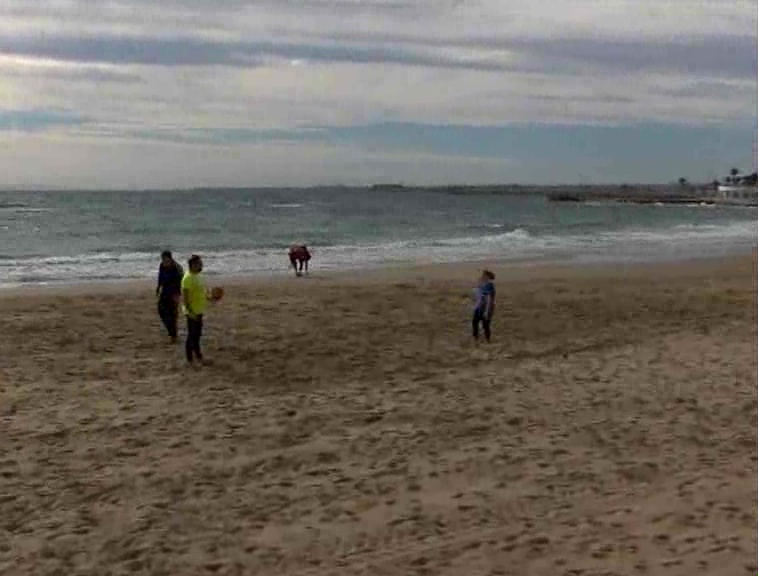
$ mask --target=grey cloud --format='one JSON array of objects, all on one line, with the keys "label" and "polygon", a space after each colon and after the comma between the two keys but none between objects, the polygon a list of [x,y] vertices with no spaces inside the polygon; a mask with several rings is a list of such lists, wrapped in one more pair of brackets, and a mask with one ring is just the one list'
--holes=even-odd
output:
[{"label": "grey cloud", "polygon": [[398,16],[404,13],[425,14],[443,13],[460,5],[463,0],[164,0],[159,3],[154,0],[112,0],[100,3],[96,3],[85,0],[73,0],[62,6],[44,6],[36,5],[25,0],[6,0],[5,5],[0,8],[0,14],[11,17],[28,19],[52,14],[74,16],[84,18],[91,23],[107,21],[111,15],[117,14],[122,18],[131,11],[138,21],[147,10],[155,14],[168,11],[179,12],[182,17],[195,13],[207,15],[220,13],[225,15],[251,9],[300,11],[300,16],[312,12],[332,13],[336,16],[343,16],[347,14],[382,14]]},{"label": "grey cloud", "polygon": [[[596,70],[610,76],[644,72],[658,72],[726,78],[754,78],[756,74],[756,47],[754,38],[746,36],[710,36],[677,41],[556,38],[496,38],[488,37],[430,38],[391,34],[342,33],[333,35],[292,33],[279,35],[275,41],[265,39],[242,42],[219,42],[196,37],[168,38],[111,35],[89,36],[0,36],[0,52],[86,63],[137,64],[163,66],[201,66],[218,65],[244,68],[258,66],[268,58],[274,57],[322,62],[347,62],[369,64],[387,64],[500,72],[516,71],[555,74],[573,74]],[[437,53],[440,48],[508,51],[517,58],[507,61],[477,56],[461,59]],[[338,4],[354,4],[345,0],[326,0],[318,3],[311,0],[312,4],[326,5],[332,3],[339,14]],[[388,4],[376,1],[376,5],[403,6],[407,4],[399,1]]]},{"label": "grey cloud", "polygon": [[548,102],[575,102],[605,104],[628,104],[636,102],[634,98],[615,95],[601,95],[593,96],[571,95],[534,94],[529,96],[529,100],[534,100]]},{"label": "grey cloud", "polygon": [[621,73],[647,71],[676,72],[694,75],[706,74],[717,77],[756,77],[756,47],[754,38],[739,36],[715,36],[680,42],[614,41],[585,39],[527,40],[516,40],[507,42],[507,47],[526,54],[532,59],[557,64],[581,64]]},{"label": "grey cloud", "polygon": [[144,80],[140,75],[132,73],[118,71],[91,69],[80,69],[32,68],[23,70],[4,70],[2,74],[6,77],[12,77],[27,78],[31,77],[56,80],[94,82],[99,83],[130,84],[136,84],[140,83]]},{"label": "grey cloud", "polygon": [[275,57],[322,62],[338,62],[387,64],[490,71],[506,71],[519,69],[511,65],[483,60],[460,60],[406,48],[312,44],[288,42],[255,41],[249,42],[216,42],[193,38],[176,38],[168,39],[119,36],[81,37],[61,36],[27,37],[0,37],[0,53],[46,58],[72,62],[122,64],[135,64],[165,66],[207,66],[218,65],[247,68],[258,65],[268,57]]},{"label": "grey cloud", "polygon": [[[713,35],[666,40],[645,38],[622,40],[611,38],[564,38],[546,37],[537,29],[523,37],[523,30],[503,29],[503,36],[475,37],[426,36],[425,21],[436,15],[446,14],[459,5],[470,5],[459,0],[163,0],[110,0],[102,2],[75,0],[43,9],[27,0],[5,0],[0,13],[21,18],[44,16],[53,10],[55,14],[106,30],[115,20],[132,22],[143,27],[168,16],[183,21],[196,18],[187,28],[190,34],[204,28],[199,22],[218,16],[228,22],[241,10],[282,11],[292,15],[282,30],[272,32],[274,39],[232,43],[215,42],[194,37],[161,39],[150,36],[113,36],[105,32],[99,37],[58,36],[0,37],[0,51],[86,62],[134,63],[169,66],[216,65],[243,67],[256,66],[268,56],[329,62],[380,63],[499,72],[518,71],[564,74],[599,71],[607,75],[620,75],[643,72],[669,72],[718,78],[756,78],[756,46],[754,36],[736,35]],[[417,22],[422,35],[338,31],[331,33],[294,30],[316,13],[333,15],[336,26],[342,17],[363,13],[390,16],[399,23]],[[508,51],[518,59],[516,63],[474,56],[464,61],[434,52],[453,48]]]},{"label": "grey cloud", "polygon": [[727,97],[732,98],[736,95],[743,96],[755,95],[756,89],[754,83],[750,84],[748,82],[737,84],[729,82],[711,81],[701,81],[690,83],[684,86],[675,88],[659,88],[656,93],[666,96],[689,98],[723,98]]},{"label": "grey cloud", "polygon": [[398,34],[344,33],[326,34],[298,32],[297,36],[313,39],[329,39],[334,41],[351,42],[365,46],[381,46],[388,45],[409,47],[418,46],[433,48],[457,48],[510,51],[521,56],[523,68],[547,72],[574,71],[584,68],[595,68],[610,73],[622,74],[645,71],[654,72],[671,72],[732,78],[755,78],[757,71],[756,59],[758,48],[755,37],[738,35],[716,35],[686,38],[679,41],[643,40],[620,40],[605,38],[579,38],[502,37],[429,37]]},{"label": "grey cloud", "polygon": [[166,40],[150,38],[122,37],[109,37],[105,36],[93,38],[40,36],[34,37],[0,38],[0,53],[47,58],[69,62],[176,66],[187,65],[242,64],[235,54],[232,46],[189,39],[183,40]]}]

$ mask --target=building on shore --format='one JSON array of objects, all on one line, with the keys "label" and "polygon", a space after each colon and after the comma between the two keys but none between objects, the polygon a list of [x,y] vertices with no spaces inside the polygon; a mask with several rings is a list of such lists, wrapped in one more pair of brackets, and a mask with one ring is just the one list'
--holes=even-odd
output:
[{"label": "building on shore", "polygon": [[719,185],[717,191],[716,199],[720,201],[726,201],[738,203],[743,203],[758,204],[758,186],[726,185]]},{"label": "building on shore", "polygon": [[749,175],[739,175],[737,169],[733,169],[731,176],[726,178],[726,185],[716,181],[716,200],[729,203],[758,205],[758,176],[755,172]]}]

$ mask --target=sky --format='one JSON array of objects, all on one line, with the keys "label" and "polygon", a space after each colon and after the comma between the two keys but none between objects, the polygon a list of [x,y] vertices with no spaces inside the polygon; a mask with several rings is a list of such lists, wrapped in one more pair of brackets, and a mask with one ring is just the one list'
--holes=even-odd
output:
[{"label": "sky", "polygon": [[732,166],[751,172],[758,161],[756,141],[756,36],[758,8],[754,0],[235,0],[1,0],[0,5],[0,188],[181,188],[205,186],[303,186],[341,184],[402,183],[412,185],[461,184],[658,183],[678,180],[707,181],[726,175]]}]

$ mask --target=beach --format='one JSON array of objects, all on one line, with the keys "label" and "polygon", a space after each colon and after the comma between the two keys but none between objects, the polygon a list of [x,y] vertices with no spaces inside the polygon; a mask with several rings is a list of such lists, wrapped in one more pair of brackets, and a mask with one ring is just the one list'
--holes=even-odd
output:
[{"label": "beach", "polygon": [[492,344],[475,347],[469,338],[472,296],[481,263],[447,264],[325,274],[316,270],[309,278],[226,279],[226,298],[207,313],[204,348],[212,364],[196,370],[185,366],[181,345],[170,345],[159,324],[152,284],[128,281],[111,284],[0,291],[4,335],[0,340],[0,574],[5,575],[393,575],[756,575],[756,424],[755,255],[721,259],[661,264],[576,266],[492,264],[499,296]]}]

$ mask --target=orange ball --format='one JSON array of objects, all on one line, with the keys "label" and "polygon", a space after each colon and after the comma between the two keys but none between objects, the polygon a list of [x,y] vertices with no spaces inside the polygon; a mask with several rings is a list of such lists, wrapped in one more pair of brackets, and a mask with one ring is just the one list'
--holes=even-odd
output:
[{"label": "orange ball", "polygon": [[224,295],[224,291],[222,287],[214,287],[211,291],[211,296],[213,300],[218,301],[222,299]]}]

